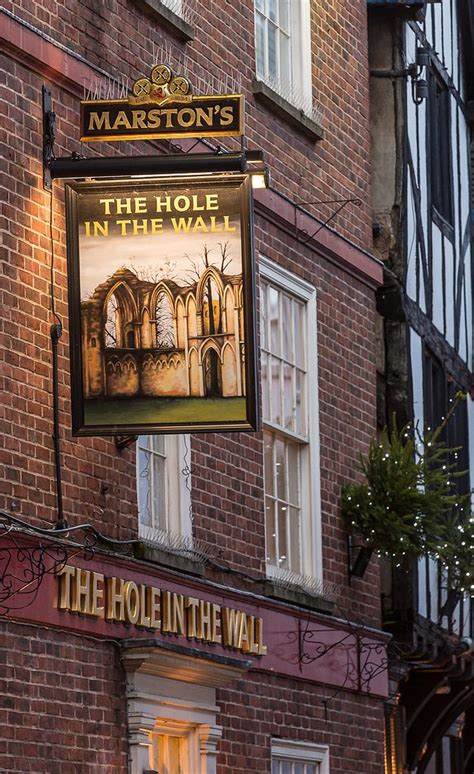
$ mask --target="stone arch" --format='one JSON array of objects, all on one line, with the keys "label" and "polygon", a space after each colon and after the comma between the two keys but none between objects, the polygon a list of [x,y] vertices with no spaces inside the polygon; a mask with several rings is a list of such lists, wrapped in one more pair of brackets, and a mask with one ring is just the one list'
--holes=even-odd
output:
[{"label": "stone arch", "polygon": [[203,391],[199,359],[198,350],[194,346],[189,349],[189,385],[190,395],[193,397],[203,396]]},{"label": "stone arch", "polygon": [[193,338],[198,335],[197,316],[197,306],[195,297],[193,293],[189,293],[186,299],[187,328],[188,338]]},{"label": "stone arch", "polygon": [[135,337],[135,322],[138,316],[136,303],[131,289],[124,280],[119,280],[109,289],[105,298],[103,308],[103,325],[104,347],[109,348],[135,348],[137,343]]},{"label": "stone arch", "polygon": [[175,347],[177,338],[176,333],[176,319],[175,300],[166,282],[160,281],[155,287],[152,293],[150,301],[151,315],[154,322],[155,331],[154,336],[156,348],[161,349],[171,349]]},{"label": "stone arch", "polygon": [[141,326],[140,333],[141,343],[141,347],[145,349],[150,349],[153,345],[153,330],[152,328],[150,311],[147,305],[142,309],[141,320]]},{"label": "stone arch", "polygon": [[184,349],[187,343],[186,320],[186,311],[184,302],[182,297],[178,297],[176,301],[176,320],[177,340],[176,344],[178,348]]},{"label": "stone arch", "polygon": [[223,312],[224,286],[219,272],[215,267],[209,266],[203,273],[198,283],[197,290],[197,312],[201,314],[202,322],[202,331],[204,335],[213,335],[221,333],[223,329]]},{"label": "stone arch", "polygon": [[206,397],[218,397],[222,396],[222,367],[221,352],[215,342],[211,339],[206,341],[202,346],[200,352],[200,357],[202,373],[203,387],[203,392]]},{"label": "stone arch", "polygon": [[233,346],[228,341],[223,345],[221,357],[222,361],[222,393],[224,397],[236,397],[239,393],[238,385],[237,362],[237,357]]},{"label": "stone arch", "polygon": [[225,312],[224,316],[225,320],[225,329],[226,333],[231,334],[235,334],[235,299],[233,289],[231,285],[227,285],[224,292],[224,308]]}]

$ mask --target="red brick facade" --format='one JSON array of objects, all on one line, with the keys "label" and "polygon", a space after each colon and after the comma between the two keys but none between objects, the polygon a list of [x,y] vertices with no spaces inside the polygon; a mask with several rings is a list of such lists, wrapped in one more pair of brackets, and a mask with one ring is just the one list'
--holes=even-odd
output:
[{"label": "red brick facade", "polygon": [[[111,538],[127,540],[138,537],[135,448],[118,451],[112,439],[71,437],[65,225],[63,183],[55,182],[53,196],[42,185],[42,85],[50,87],[59,130],[55,150],[58,157],[79,150],[79,98],[94,79],[105,82],[97,67],[130,84],[162,58],[163,43],[190,77],[219,85],[219,79],[236,81],[246,97],[246,131],[249,147],[263,148],[282,211],[290,203],[359,198],[361,205],[350,204],[311,240],[301,232],[297,241],[291,220],[267,217],[264,192],[256,203],[256,251],[316,286],[317,310],[323,581],[338,588],[338,615],[375,627],[379,625],[378,569],[374,560],[364,578],[348,585],[346,536],[340,517],[340,485],[356,476],[358,456],[367,447],[375,428],[374,292],[380,269],[366,254],[371,246],[366,9],[364,0],[312,4],[312,89],[323,109],[324,139],[315,144],[254,99],[251,88],[255,62],[253,2],[197,2],[192,20],[196,38],[183,45],[131,0],[112,2],[6,2],[0,35],[3,39],[1,95],[6,121],[1,229],[5,248],[1,289],[2,440],[0,446],[0,506],[34,524],[49,528],[56,518],[52,415],[50,206],[53,201],[55,307],[65,326],[59,349],[63,495],[69,524],[89,523]],[[61,631],[0,621],[1,723],[1,771],[126,774],[127,734],[123,670],[116,644]],[[379,774],[383,764],[383,699],[343,690],[332,700],[333,689],[253,670],[217,693],[223,735],[218,754],[218,774],[267,774],[270,770],[270,737],[330,744],[330,774]],[[219,560],[204,569],[207,578],[259,594],[265,571],[262,433],[193,435],[191,441],[193,536],[215,547]],[[133,145],[95,144],[86,155],[148,154],[161,150],[139,141]],[[339,205],[306,205],[311,235]],[[225,148],[235,148],[237,142],[223,139]]]}]

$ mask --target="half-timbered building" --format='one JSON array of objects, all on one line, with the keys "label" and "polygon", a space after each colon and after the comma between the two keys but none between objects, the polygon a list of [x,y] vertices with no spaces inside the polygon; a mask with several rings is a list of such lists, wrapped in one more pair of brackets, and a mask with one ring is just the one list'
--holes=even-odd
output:
[{"label": "half-timbered building", "polygon": [[[472,394],[472,237],[469,172],[473,87],[474,15],[469,0],[435,2],[369,2],[369,48],[371,96],[373,211],[374,244],[385,265],[385,283],[377,298],[380,318],[379,383],[379,422],[386,425],[395,411],[400,426],[410,421],[420,430],[437,427],[444,420],[458,390]],[[473,613],[469,594],[453,592],[450,570],[428,556],[406,567],[386,567],[383,592],[384,621],[394,637],[391,671],[392,691],[387,714],[387,772],[411,771],[444,774],[474,771],[473,733],[474,693],[472,674]],[[474,403],[469,397],[457,409],[447,428],[447,446],[456,447],[458,470],[466,473],[455,479],[459,493],[468,493],[474,477]]]}]

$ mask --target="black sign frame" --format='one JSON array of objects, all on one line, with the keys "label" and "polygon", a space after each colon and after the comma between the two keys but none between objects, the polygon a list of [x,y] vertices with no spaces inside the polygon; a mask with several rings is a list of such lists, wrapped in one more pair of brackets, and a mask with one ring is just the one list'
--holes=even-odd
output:
[{"label": "black sign frame", "polygon": [[[72,414],[72,431],[74,436],[106,436],[172,433],[250,431],[259,429],[260,421],[257,398],[257,361],[255,289],[255,270],[253,240],[253,212],[251,179],[248,174],[236,173],[214,174],[161,176],[131,180],[106,180],[91,182],[74,182],[66,184],[66,204],[68,279]],[[79,216],[81,197],[87,194],[101,195],[101,192],[115,192],[122,195],[145,191],[151,188],[161,191],[180,188],[197,192],[208,186],[220,192],[238,185],[241,254],[243,334],[241,343],[243,368],[241,383],[246,415],[238,419],[222,416],[216,419],[158,422],[120,421],[113,424],[86,420],[86,406],[82,316],[81,307],[81,254],[79,234]]]}]

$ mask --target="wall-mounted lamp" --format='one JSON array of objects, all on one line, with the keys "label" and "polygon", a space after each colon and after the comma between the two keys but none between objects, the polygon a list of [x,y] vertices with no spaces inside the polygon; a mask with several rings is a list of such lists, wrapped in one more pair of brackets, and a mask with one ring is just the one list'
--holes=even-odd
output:
[{"label": "wall-mounted lamp", "polygon": [[431,55],[429,47],[425,46],[421,46],[416,49],[415,61],[401,70],[392,69],[388,70],[370,70],[370,76],[377,78],[388,78],[392,79],[409,77],[411,79],[412,93],[412,98],[415,104],[419,105],[428,95],[429,91],[427,79],[421,78],[423,68],[428,68],[430,64]]},{"label": "wall-mounted lamp", "polygon": [[251,176],[252,188],[257,189],[268,188],[270,184],[270,170],[264,160],[263,152],[260,150],[246,150],[247,170]]}]

